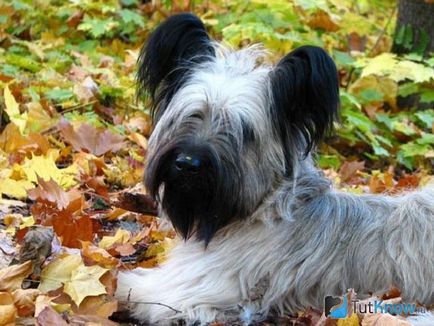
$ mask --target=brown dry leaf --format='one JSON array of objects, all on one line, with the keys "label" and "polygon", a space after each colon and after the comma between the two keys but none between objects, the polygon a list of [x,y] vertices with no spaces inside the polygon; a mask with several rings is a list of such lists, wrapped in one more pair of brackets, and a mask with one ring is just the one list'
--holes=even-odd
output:
[{"label": "brown dry leaf", "polygon": [[146,138],[141,134],[134,132],[130,134],[128,138],[144,149],[147,150],[148,146],[148,142]]},{"label": "brown dry leaf", "polygon": [[91,125],[83,123],[76,132],[68,120],[62,119],[58,125],[60,131],[65,140],[73,146],[76,151],[85,151],[93,154],[97,156],[100,156],[108,152],[117,152],[125,145],[124,141],[124,137],[114,134],[107,130],[101,131]]},{"label": "brown dry leaf", "polygon": [[364,326],[411,326],[412,324],[404,319],[403,317],[399,316],[393,316],[387,313],[379,313],[375,314],[370,314],[364,315],[364,317],[362,320],[361,325]]},{"label": "brown dry leaf", "polygon": [[72,325],[77,325],[98,326],[115,326],[120,325],[117,323],[109,320],[102,317],[85,315],[86,316],[80,315],[74,315],[70,317],[71,326]]},{"label": "brown dry leaf", "polygon": [[50,178],[50,180],[46,181],[38,176],[37,180],[38,184],[38,187],[28,191],[28,195],[30,199],[35,200],[45,200],[56,204],[59,210],[64,209],[69,205],[70,199],[68,193],[63,190],[54,180]]},{"label": "brown dry leaf", "polygon": [[398,180],[398,182],[395,188],[402,189],[406,189],[406,190],[410,189],[414,189],[418,187],[421,179],[418,175],[413,175],[406,175]]},{"label": "brown dry leaf", "polygon": [[37,325],[44,326],[65,326],[69,325],[52,307],[48,306],[46,306],[38,315],[36,319],[37,323]]},{"label": "brown dry leaf", "polygon": [[34,269],[33,273],[35,276],[39,276],[41,271],[41,265],[45,260],[51,253],[51,243],[54,236],[53,229],[51,228],[40,226],[34,226],[26,233],[23,239],[20,250],[19,255],[19,262],[32,261],[33,263]]},{"label": "brown dry leaf", "polygon": [[353,176],[355,176],[358,171],[363,171],[365,167],[365,162],[363,161],[354,161],[348,162],[350,161],[345,161],[340,168],[338,173],[341,177],[342,181],[345,182],[349,181]]},{"label": "brown dry leaf", "polygon": [[6,292],[0,292],[0,326],[9,325],[14,325],[15,323],[16,316],[17,312],[12,295],[10,293]]},{"label": "brown dry leaf", "polygon": [[95,296],[86,297],[80,305],[77,311],[78,314],[83,315],[95,315],[100,317],[107,318],[111,316],[118,308],[118,302],[116,299],[108,297],[107,295],[101,295]]},{"label": "brown dry leaf", "polygon": [[31,144],[27,138],[21,135],[19,128],[14,123],[9,123],[4,129],[0,135],[0,149],[7,153],[11,153]]},{"label": "brown dry leaf", "polygon": [[31,260],[19,265],[13,265],[1,270],[0,271],[0,291],[7,291],[11,292],[17,289],[20,289],[22,284],[23,280],[31,274],[33,269]]},{"label": "brown dry leaf", "polygon": [[[5,232],[1,231],[3,232],[0,232],[0,270],[7,268],[13,259],[15,254],[17,250],[11,236]],[[1,210],[0,213],[1,215]]]},{"label": "brown dry leaf", "polygon": [[392,189],[394,186],[393,173],[387,171],[383,173],[373,173],[370,179],[369,180],[369,188],[372,193],[381,193]]},{"label": "brown dry leaf", "polygon": [[126,243],[118,246],[116,246],[115,251],[119,253],[122,256],[129,256],[135,253],[136,251],[136,250],[133,245],[129,243]]},{"label": "brown dry leaf", "polygon": [[16,289],[12,294],[17,311],[19,316],[23,317],[27,316],[31,316],[35,311],[35,299],[42,293],[37,289]]},{"label": "brown dry leaf", "polygon": [[330,15],[326,12],[322,10],[319,10],[312,14],[310,18],[307,22],[308,26],[315,29],[323,29],[327,31],[335,31],[339,29],[339,26],[335,23]]},{"label": "brown dry leaf", "polygon": [[156,216],[158,215],[158,208],[157,204],[151,196],[145,194],[137,193],[125,192],[119,194],[117,201],[111,204],[116,207],[121,208],[128,211],[135,212],[147,215],[151,215]]},{"label": "brown dry leaf", "polygon": [[87,258],[89,258],[95,262],[105,267],[112,267],[117,265],[118,264],[118,260],[114,257],[110,255],[107,251],[92,244],[91,242],[87,241],[83,241],[81,242],[82,248],[82,255]]}]

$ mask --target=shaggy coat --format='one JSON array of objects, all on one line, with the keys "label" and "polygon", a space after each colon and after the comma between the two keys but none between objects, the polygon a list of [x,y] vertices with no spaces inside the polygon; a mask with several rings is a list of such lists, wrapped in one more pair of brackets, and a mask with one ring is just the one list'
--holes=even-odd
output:
[{"label": "shaggy coat", "polygon": [[332,60],[324,50],[310,46],[301,47],[288,54],[275,66],[267,63],[266,52],[256,45],[236,52],[211,41],[199,19],[191,14],[181,14],[170,18],[155,31],[141,51],[138,76],[139,93],[147,92],[153,99],[154,130],[150,139],[145,181],[148,191],[159,201],[161,216],[170,220],[182,238],[166,260],[159,268],[135,270],[118,274],[117,297],[127,302],[134,318],[152,323],[169,324],[177,319],[203,324],[217,320],[229,322],[240,319],[248,323],[262,320],[269,314],[295,313],[308,307],[323,308],[324,295],[342,295],[351,287],[358,293],[385,292],[393,285],[402,290],[404,301],[434,304],[434,191],[426,189],[394,197],[379,195],[356,195],[333,189],[330,182],[314,167],[310,152],[332,127],[337,115],[339,103],[337,71]]}]

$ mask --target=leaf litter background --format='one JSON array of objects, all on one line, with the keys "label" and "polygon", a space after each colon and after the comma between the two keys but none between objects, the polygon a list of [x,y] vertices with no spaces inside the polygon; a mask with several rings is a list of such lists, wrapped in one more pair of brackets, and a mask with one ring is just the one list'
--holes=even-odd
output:
[{"label": "leaf litter background", "polygon": [[[394,1],[307,0],[201,1],[148,1],[127,0],[15,1],[5,0],[0,6],[0,325],[116,325],[108,318],[124,304],[113,297],[117,270],[157,266],[177,240],[170,226],[158,220],[153,202],[146,196],[141,183],[151,125],[146,95],[136,102],[134,75],[138,51],[151,30],[170,14],[182,11],[194,11],[202,18],[213,36],[237,48],[260,41],[272,51],[273,61],[301,44],[314,44],[326,48],[338,64],[341,87],[342,117],[335,136],[326,140],[316,157],[318,164],[339,188],[356,193],[394,193],[432,183],[434,152],[434,57],[423,58],[416,52],[399,58],[390,52],[397,5]],[[269,320],[264,324],[301,325],[408,325],[403,317],[387,315],[355,315],[338,321],[325,318],[320,311],[309,309],[296,316]],[[399,302],[399,290],[393,289],[384,298]],[[407,97],[417,98],[417,105],[405,105]]]}]

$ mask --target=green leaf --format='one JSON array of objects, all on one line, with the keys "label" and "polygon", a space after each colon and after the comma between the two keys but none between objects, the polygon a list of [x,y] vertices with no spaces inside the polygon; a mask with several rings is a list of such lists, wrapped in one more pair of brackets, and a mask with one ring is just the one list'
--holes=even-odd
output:
[{"label": "green leaf", "polygon": [[421,29],[419,31],[419,36],[418,43],[415,48],[415,52],[421,55],[423,55],[429,43],[430,39],[428,34],[425,30]]},{"label": "green leaf", "polygon": [[434,102],[434,90],[430,89],[428,90],[424,90],[422,91],[420,101],[423,103],[429,103]]},{"label": "green leaf", "polygon": [[420,111],[416,113],[415,114],[416,117],[423,123],[425,127],[429,129],[433,128],[434,124],[434,111],[433,109],[429,109],[431,110]]},{"label": "green leaf", "polygon": [[401,25],[396,34],[394,38],[395,43],[399,45],[402,45],[404,42],[405,29],[405,25]]},{"label": "green leaf", "polygon": [[74,93],[71,90],[67,89],[53,88],[55,89],[50,90],[46,92],[45,93],[46,98],[47,98],[55,102],[64,102],[74,97]]},{"label": "green leaf", "polygon": [[429,145],[434,146],[434,134],[428,133],[424,133],[421,138],[417,139],[416,142],[421,145]]},{"label": "green leaf", "polygon": [[403,42],[403,46],[408,49],[410,49],[412,48],[413,36],[413,30],[412,26],[408,24],[408,25],[405,26],[405,33]]},{"label": "green leaf", "polygon": [[428,145],[430,144],[421,144],[414,142],[409,142],[411,143],[404,144],[400,146],[400,151],[403,157],[408,157],[423,156],[431,150],[431,146]]},{"label": "green leaf", "polygon": [[8,64],[33,72],[37,72],[42,68],[40,64],[35,61],[28,56],[24,56],[10,53],[5,54],[5,60]]},{"label": "green leaf", "polygon": [[317,156],[317,162],[321,169],[333,168],[334,170],[338,170],[341,164],[341,160],[335,155],[330,155],[321,154]]},{"label": "green leaf", "polygon": [[399,86],[398,95],[405,97],[418,92],[419,91],[419,87],[417,84],[413,83],[406,83]]},{"label": "green leaf", "polygon": [[144,26],[144,21],[143,16],[131,10],[127,9],[122,9],[119,13],[120,16],[123,21],[128,24],[128,23],[132,23],[135,25],[143,28]]}]

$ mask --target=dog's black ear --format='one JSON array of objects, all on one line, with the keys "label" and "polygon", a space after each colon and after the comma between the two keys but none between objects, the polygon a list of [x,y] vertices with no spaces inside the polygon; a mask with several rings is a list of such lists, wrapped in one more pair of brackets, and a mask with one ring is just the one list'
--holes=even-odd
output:
[{"label": "dog's black ear", "polygon": [[291,52],[281,59],[270,75],[272,98],[272,117],[276,124],[276,129],[283,140],[287,170],[291,169],[291,162],[294,150],[303,151],[305,155],[321,140],[328,131],[332,130],[334,120],[338,118],[339,96],[338,76],[336,67],[332,59],[323,49],[313,46],[302,46]]},{"label": "dog's black ear", "polygon": [[189,13],[183,13],[170,17],[157,28],[150,36],[147,42],[142,48],[139,56],[137,77],[138,85],[138,94],[148,91],[154,103],[154,108],[158,108],[159,104],[163,101],[167,103],[182,84],[188,76],[190,69],[196,64],[204,61],[215,55],[213,46],[203,24],[199,18]]}]

